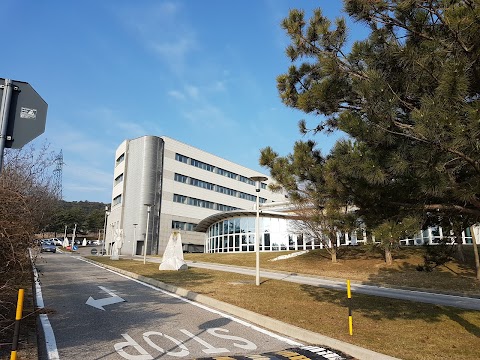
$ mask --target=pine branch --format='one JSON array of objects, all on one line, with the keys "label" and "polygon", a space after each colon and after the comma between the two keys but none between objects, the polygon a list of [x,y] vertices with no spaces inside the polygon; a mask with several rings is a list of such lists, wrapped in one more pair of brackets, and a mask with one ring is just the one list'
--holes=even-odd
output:
[{"label": "pine branch", "polygon": [[[417,133],[417,135],[409,134],[399,131],[394,131],[383,127],[378,124],[373,124],[377,127],[386,132],[391,134],[408,138],[416,141],[421,142],[432,145],[442,151],[451,153],[456,155],[460,157],[473,167],[476,172],[480,174],[480,166],[479,162],[465,154],[464,153],[452,148],[443,146],[440,142],[432,141],[428,138],[424,137],[420,138]],[[394,120],[393,119],[392,123],[401,129],[406,129],[413,130],[413,127],[410,125],[404,124]]]},{"label": "pine branch", "polygon": [[460,212],[460,213],[473,215],[477,217],[480,217],[480,209],[476,209],[468,208],[464,206],[456,205],[432,204],[428,204],[422,206],[422,208],[426,210],[447,210],[445,211],[454,210]]}]

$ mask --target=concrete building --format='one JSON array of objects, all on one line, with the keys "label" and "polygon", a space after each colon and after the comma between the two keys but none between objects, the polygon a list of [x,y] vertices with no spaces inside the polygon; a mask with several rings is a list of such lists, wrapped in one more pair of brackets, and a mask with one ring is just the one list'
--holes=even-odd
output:
[{"label": "concrete building", "polygon": [[[193,231],[201,220],[222,212],[254,209],[256,200],[255,183],[248,178],[255,176],[266,176],[258,172],[165,136],[144,136],[122,142],[116,150],[111,208],[106,221],[106,245],[108,253],[115,242],[122,244],[120,254],[143,254],[147,230],[147,217],[148,221],[147,254],[162,254],[173,230],[180,231],[184,250],[204,252],[205,233]],[[285,201],[284,195],[270,192],[267,188],[270,178],[261,184],[260,204]]]}]

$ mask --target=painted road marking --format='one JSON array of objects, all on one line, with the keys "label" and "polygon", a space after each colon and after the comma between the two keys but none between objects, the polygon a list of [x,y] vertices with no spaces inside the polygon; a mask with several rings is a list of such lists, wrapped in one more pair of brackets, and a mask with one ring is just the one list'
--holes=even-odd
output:
[{"label": "painted road marking", "polygon": [[198,360],[343,360],[354,359],[351,357],[343,354],[339,354],[325,348],[314,346],[304,346],[297,348],[291,348],[279,351],[255,355],[227,356],[214,357],[195,359]]},{"label": "painted road marking", "polygon": [[86,302],[86,304],[101,310],[105,311],[104,306],[110,305],[121,302],[124,302],[125,300],[114,293],[110,290],[104,287],[100,286],[98,286],[99,288],[111,296],[109,297],[95,300],[90,296]]},{"label": "painted road marking", "polygon": [[87,259],[75,256],[74,258],[78,260],[86,262],[92,265],[103,269],[107,271],[129,280],[133,281],[156,291],[175,298],[212,313],[235,322],[258,332],[274,338],[291,346],[303,346],[304,344],[286,337],[277,334],[263,328],[257,326],[246,321],[220,311],[209,307],[200,303],[193,301],[181,296],[176,294],[159,288],[155,286],[133,278],[116,271],[107,268],[96,263],[91,262]]},{"label": "painted road marking", "polygon": [[[148,331],[142,334],[143,339],[149,346],[155,350],[170,356],[179,357],[187,357],[191,353],[184,343],[193,340],[203,346],[202,352],[209,355],[227,353],[231,352],[228,348],[218,348],[196,335],[185,329],[179,329],[180,332],[188,336],[189,339],[182,341],[175,338],[169,335],[155,331]],[[127,341],[116,343],[113,347],[119,355],[128,360],[149,360],[155,358],[134,339],[129,335],[125,333],[120,335]],[[221,328],[210,328],[205,331],[218,338],[226,340],[231,340],[234,347],[246,350],[254,350],[258,348],[254,343],[244,338],[228,334],[229,330]],[[164,350],[164,345],[168,346],[169,351]],[[175,347],[170,346],[172,341]],[[132,354],[135,350],[138,354]],[[155,336],[155,341],[151,338]],[[167,339],[166,342],[163,338]]]},{"label": "painted road marking", "polygon": [[[46,314],[40,314],[39,316],[41,325],[43,330],[46,345],[47,357],[50,360],[58,360],[59,356],[55,336],[51,324]],[[29,249],[30,259],[31,259],[34,276],[36,302],[38,309],[44,309],[44,304],[40,282],[37,270],[34,262],[33,261],[33,257],[31,249]]]}]

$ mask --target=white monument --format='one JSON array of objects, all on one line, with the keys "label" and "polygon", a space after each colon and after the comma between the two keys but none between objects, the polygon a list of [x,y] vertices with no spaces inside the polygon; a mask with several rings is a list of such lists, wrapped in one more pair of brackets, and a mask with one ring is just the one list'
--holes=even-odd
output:
[{"label": "white monument", "polygon": [[119,258],[120,250],[123,245],[123,229],[116,229],[115,231],[114,242],[112,248],[111,260],[119,260]]},{"label": "white monument", "polygon": [[63,242],[62,246],[65,248],[69,246],[69,241],[67,237],[65,237]]},{"label": "white monument", "polygon": [[86,247],[85,246],[87,245],[87,241],[85,237],[82,242],[82,246]]},{"label": "white monument", "polygon": [[184,260],[182,247],[181,236],[179,232],[173,232],[170,236],[168,243],[164,252],[162,261],[159,267],[159,270],[187,270],[188,266]]}]

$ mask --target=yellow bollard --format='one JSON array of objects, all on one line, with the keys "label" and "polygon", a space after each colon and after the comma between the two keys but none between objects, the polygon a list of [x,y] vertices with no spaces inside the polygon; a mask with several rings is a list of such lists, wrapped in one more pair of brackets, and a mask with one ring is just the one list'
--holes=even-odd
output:
[{"label": "yellow bollard", "polygon": [[16,360],[17,358],[17,349],[19,334],[20,325],[20,321],[22,318],[23,309],[24,293],[24,289],[19,289],[18,294],[15,323],[14,334],[12,346],[12,348],[10,360]]},{"label": "yellow bollard", "polygon": [[351,291],[350,280],[347,280],[347,294],[348,302],[349,320],[349,334],[352,335],[353,335],[353,321],[351,307]]}]

